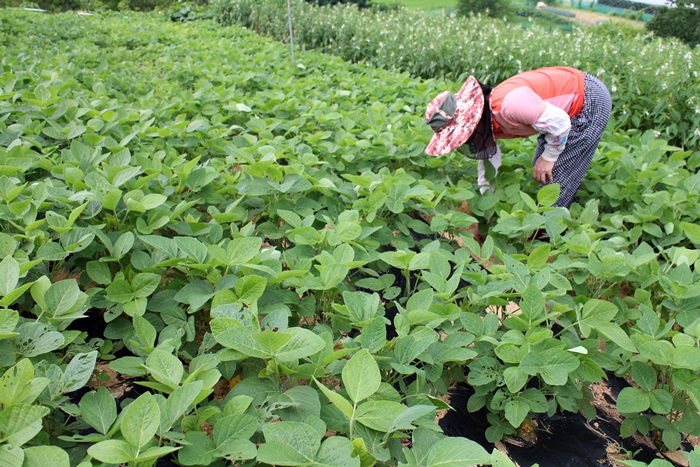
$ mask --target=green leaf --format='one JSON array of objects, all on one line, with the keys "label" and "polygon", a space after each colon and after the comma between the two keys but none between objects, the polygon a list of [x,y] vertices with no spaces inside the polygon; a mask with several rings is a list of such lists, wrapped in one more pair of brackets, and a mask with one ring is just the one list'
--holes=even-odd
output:
[{"label": "green leaf", "polygon": [[19,314],[17,311],[8,309],[0,309],[0,340],[3,339],[15,336],[18,333],[14,332],[17,324],[19,320]]},{"label": "green leaf", "polygon": [[576,357],[565,351],[557,349],[550,349],[542,352],[533,351],[527,354],[520,363],[520,369],[529,375],[540,374],[547,384],[562,386],[567,383],[569,373],[577,369],[580,363]]},{"label": "green leaf", "polygon": [[205,245],[197,239],[190,237],[175,237],[174,239],[180,251],[184,253],[189,258],[195,261],[199,264],[205,264],[208,255],[208,251]]},{"label": "green leaf", "polygon": [[198,280],[188,284],[177,292],[174,298],[175,301],[189,305],[190,307],[188,311],[193,313],[205,305],[210,299],[214,297],[215,293],[211,285],[208,281]]},{"label": "green leaf", "polygon": [[224,346],[238,351],[248,356],[265,359],[272,358],[282,362],[291,362],[315,354],[325,347],[325,340],[308,329],[296,327],[277,332],[269,330],[259,332],[247,327],[239,327],[226,330],[216,335],[216,340]]},{"label": "green leaf", "polygon": [[546,267],[551,251],[551,246],[547,243],[536,248],[532,251],[528,257],[527,263],[528,267],[531,271],[538,271]]},{"label": "green leaf", "polygon": [[47,466],[56,467],[70,467],[69,454],[59,447],[55,446],[35,446],[35,447],[24,448],[24,462],[21,467],[43,467]]},{"label": "green leaf", "polygon": [[700,226],[693,223],[685,222],[681,222],[680,226],[683,232],[687,237],[690,241],[696,245],[700,246]]},{"label": "green leaf", "polygon": [[181,464],[186,466],[201,465],[209,465],[214,462],[219,455],[212,439],[203,432],[199,431],[190,431],[185,434],[185,442],[187,443],[178,453],[178,459]]},{"label": "green leaf", "polygon": [[648,393],[648,396],[651,410],[658,414],[666,414],[670,413],[673,405],[673,396],[667,391],[663,389],[657,389]]},{"label": "green leaf", "polygon": [[16,404],[3,409],[0,413],[0,432],[2,440],[13,446],[21,446],[35,437],[42,430],[42,420],[50,411],[48,407],[23,404]]},{"label": "green leaf", "polygon": [[160,429],[161,433],[167,432],[172,426],[181,416],[185,415],[199,395],[204,385],[203,381],[193,381],[176,388],[169,395],[165,403],[165,407],[161,414]]},{"label": "green leaf", "polygon": [[584,337],[589,337],[592,328],[594,328],[599,325],[605,325],[614,319],[618,312],[618,308],[614,303],[607,301],[595,299],[591,299],[584,304],[579,323],[580,329]]},{"label": "green leaf", "polygon": [[61,384],[63,394],[78,390],[86,384],[92,375],[96,364],[97,356],[97,350],[86,353],[80,353],[75,355],[64,371]]},{"label": "green leaf", "polygon": [[381,377],[378,365],[374,358],[370,354],[368,350],[360,350],[348,361],[342,371],[342,379],[350,398],[353,402],[357,403],[367,398],[372,395],[378,390],[381,383]]},{"label": "green leaf", "polygon": [[649,392],[653,390],[657,386],[658,380],[658,376],[656,371],[653,367],[646,363],[640,362],[633,362],[630,369],[630,372],[633,379],[644,391]]},{"label": "green leaf", "polygon": [[46,304],[48,313],[54,317],[70,312],[76,305],[80,303],[81,297],[86,295],[79,289],[77,282],[69,279],[53,283],[46,292],[44,299]]},{"label": "green leaf", "polygon": [[355,414],[355,420],[369,428],[385,433],[388,432],[395,418],[401,415],[408,407],[398,402],[386,400],[379,400],[377,401],[369,401],[359,405]]},{"label": "green leaf", "polygon": [[151,273],[140,273],[135,275],[131,281],[131,288],[135,298],[145,298],[151,295],[159,286],[162,277],[157,274]]},{"label": "green leaf", "polygon": [[15,289],[18,283],[20,275],[20,270],[19,263],[11,256],[6,256],[0,263],[0,296],[5,296]]},{"label": "green leaf", "polygon": [[353,292],[345,291],[343,294],[343,301],[347,307],[351,322],[356,323],[365,322],[372,318],[379,308],[380,302],[379,295],[375,293],[371,294],[363,292]]},{"label": "green leaf", "polygon": [[[361,467],[370,466],[367,464],[362,464],[360,457],[353,457],[353,453],[355,449],[353,445],[347,437],[335,436],[325,440],[321,446],[315,458],[314,467]],[[367,455],[362,458],[367,460]]]},{"label": "green leaf", "polygon": [[543,206],[552,206],[556,201],[559,197],[561,189],[560,185],[557,183],[552,183],[545,185],[538,191],[537,196],[538,203]]},{"label": "green leaf", "polygon": [[613,342],[622,348],[631,352],[637,352],[636,348],[628,336],[620,326],[614,323],[602,323],[595,325],[595,328],[598,333],[602,335],[610,341]]},{"label": "green leaf", "polygon": [[22,467],[25,455],[23,449],[19,447],[12,447],[6,444],[4,445],[0,445],[0,464],[4,467]]},{"label": "green leaf", "polygon": [[255,275],[248,275],[240,278],[235,284],[234,289],[241,302],[247,305],[249,305],[257,301],[263,294],[267,284],[267,280],[263,277]]},{"label": "green leaf", "polygon": [[96,283],[100,285],[107,285],[111,284],[113,280],[111,272],[108,265],[106,263],[98,261],[89,261],[86,266],[86,270],[89,277]]},{"label": "green leaf", "polygon": [[84,421],[97,430],[100,434],[107,434],[117,417],[117,411],[116,402],[114,398],[105,387],[100,386],[97,390],[88,393],[84,395],[79,404],[81,417]]},{"label": "green leaf", "polygon": [[451,438],[444,438],[437,442],[430,450],[428,454],[424,465],[427,467],[464,467],[490,463],[490,456],[485,449],[475,442],[465,438],[457,437]]},{"label": "green leaf", "polygon": [[173,389],[179,385],[184,373],[184,368],[182,362],[175,356],[163,350],[156,348],[149,355],[146,361],[146,365],[150,373],[155,380]]},{"label": "green leaf", "polygon": [[230,459],[251,459],[255,457],[256,453],[256,446],[248,440],[254,435],[258,427],[258,422],[254,417],[244,414],[224,416],[214,425],[213,439],[218,451],[222,456],[226,456]]},{"label": "green leaf", "polygon": [[332,391],[326,387],[314,378],[314,380],[321,391],[345,416],[349,419],[353,417],[354,409],[353,405],[346,399],[341,395],[334,391]]},{"label": "green leaf", "polygon": [[110,464],[124,464],[130,462],[136,457],[137,449],[125,441],[119,440],[104,440],[92,446],[88,450],[88,454],[99,461]]},{"label": "green leaf", "polygon": [[516,397],[506,402],[504,409],[504,414],[509,423],[516,428],[520,426],[527,416],[530,411],[528,402],[518,397]]},{"label": "green leaf", "polygon": [[650,408],[650,400],[648,394],[638,388],[630,387],[626,387],[618,394],[617,403],[617,408],[620,413],[637,413],[645,411]]},{"label": "green leaf", "polygon": [[127,442],[139,450],[153,438],[159,426],[160,420],[160,411],[158,405],[150,393],[144,393],[128,406],[124,411],[125,412],[121,423],[121,431],[124,438]]},{"label": "green leaf", "polygon": [[268,464],[286,466],[304,466],[313,464],[316,454],[320,447],[320,437],[316,430],[308,424],[296,422],[279,422],[262,426],[265,439],[265,443],[261,444],[258,449],[257,461]]},{"label": "green leaf", "polygon": [[233,239],[227,246],[227,253],[229,265],[240,265],[245,264],[255,257],[259,253],[262,242],[262,238],[258,237],[242,237]]},{"label": "green leaf", "polygon": [[126,304],[135,298],[130,284],[126,280],[120,279],[111,283],[105,290],[105,298],[113,303]]},{"label": "green leaf", "polygon": [[508,367],[503,371],[504,380],[508,389],[513,393],[520,391],[525,385],[528,379],[528,374],[524,372],[521,368],[517,367]]}]

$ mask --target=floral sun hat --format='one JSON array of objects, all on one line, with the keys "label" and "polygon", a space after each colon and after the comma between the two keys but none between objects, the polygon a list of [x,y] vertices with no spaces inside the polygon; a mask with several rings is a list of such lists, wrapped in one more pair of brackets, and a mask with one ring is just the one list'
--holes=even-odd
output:
[{"label": "floral sun hat", "polygon": [[433,136],[425,151],[427,155],[438,156],[443,155],[455,150],[466,142],[474,131],[482,116],[484,105],[484,94],[478,81],[471,75],[465,82],[458,93],[454,95],[448,91],[442,92],[429,103],[426,110],[425,119],[434,132]]}]

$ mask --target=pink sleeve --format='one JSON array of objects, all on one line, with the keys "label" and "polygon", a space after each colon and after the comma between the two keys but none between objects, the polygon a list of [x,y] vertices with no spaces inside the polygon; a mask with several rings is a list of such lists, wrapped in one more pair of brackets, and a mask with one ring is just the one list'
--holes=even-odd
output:
[{"label": "pink sleeve", "polygon": [[507,120],[510,124],[522,124],[532,126],[537,120],[541,113],[542,99],[530,87],[522,86],[512,90],[504,97],[501,108],[501,116]]}]

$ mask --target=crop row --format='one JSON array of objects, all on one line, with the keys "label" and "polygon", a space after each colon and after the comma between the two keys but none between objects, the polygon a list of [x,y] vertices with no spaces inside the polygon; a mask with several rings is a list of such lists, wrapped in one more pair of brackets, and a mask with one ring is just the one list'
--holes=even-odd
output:
[{"label": "crop row", "polygon": [[[651,132],[608,133],[581,194],[586,204],[569,210],[549,207],[557,197],[556,185],[540,190],[528,176],[532,141],[509,142],[494,193],[477,194],[475,165],[458,157],[429,158],[422,154],[431,132],[421,119],[423,104],[445,84],[347,63],[318,53],[303,52],[292,69],[289,48],[238,28],[222,28],[212,21],[175,26],[154,15],[127,13],[101,17],[47,16],[9,10],[0,13],[1,48],[0,101],[0,344],[3,348],[0,421],[2,465],[37,465],[152,464],[162,456],[188,466],[234,461],[242,465],[464,465],[508,462],[465,438],[445,438],[434,418],[453,382],[467,382],[474,390],[468,409],[489,411],[489,441],[515,433],[537,413],[593,412],[588,386],[613,374],[633,376],[617,400],[625,435],[661,430],[665,446],[676,450],[687,434],[700,434],[699,280],[697,155],[670,146]],[[485,237],[478,243],[466,229],[477,223]],[[543,230],[549,241],[536,240]]]},{"label": "crop row", "polygon": [[[457,90],[469,74],[492,86],[518,72],[545,66],[563,65],[572,66],[599,76],[610,89],[613,99],[614,127],[624,129],[655,130],[665,139],[687,148],[697,148],[700,144],[700,78],[700,52],[676,41],[661,40],[649,35],[630,35],[610,27],[574,29],[568,33],[534,25],[527,28],[480,16],[463,18],[452,15],[424,15],[418,11],[404,10],[385,12],[358,9],[352,6],[320,7],[299,0],[293,2],[294,41],[302,47],[319,50],[337,55],[346,60],[404,72],[423,79],[443,78],[454,83],[449,86]],[[281,3],[273,0],[217,0],[211,3],[214,16],[224,25],[239,24],[286,42],[289,36],[287,12]]]}]

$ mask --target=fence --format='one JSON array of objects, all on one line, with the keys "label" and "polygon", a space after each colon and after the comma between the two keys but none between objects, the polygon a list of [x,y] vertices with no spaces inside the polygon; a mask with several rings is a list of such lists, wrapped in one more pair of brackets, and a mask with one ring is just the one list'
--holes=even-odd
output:
[{"label": "fence", "polygon": [[599,4],[596,2],[591,2],[572,0],[571,3],[572,7],[584,10],[590,10],[610,15],[611,13],[621,17],[627,17],[631,19],[637,19],[648,23],[654,16],[643,12],[642,11],[641,15],[637,12],[630,10],[621,8],[617,8],[606,5]]}]

